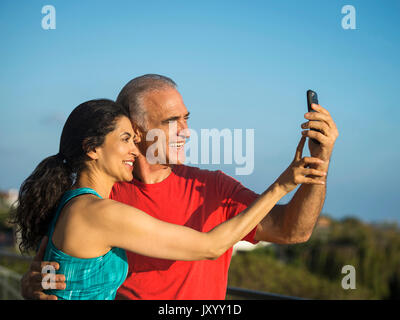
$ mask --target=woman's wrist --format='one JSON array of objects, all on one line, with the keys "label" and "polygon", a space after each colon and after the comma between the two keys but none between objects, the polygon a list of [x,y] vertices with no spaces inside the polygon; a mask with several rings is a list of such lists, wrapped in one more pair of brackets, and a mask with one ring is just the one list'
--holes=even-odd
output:
[{"label": "woman's wrist", "polygon": [[274,182],[267,191],[269,191],[271,192],[278,197],[281,198],[290,192],[284,187],[286,186],[282,185],[278,180]]}]

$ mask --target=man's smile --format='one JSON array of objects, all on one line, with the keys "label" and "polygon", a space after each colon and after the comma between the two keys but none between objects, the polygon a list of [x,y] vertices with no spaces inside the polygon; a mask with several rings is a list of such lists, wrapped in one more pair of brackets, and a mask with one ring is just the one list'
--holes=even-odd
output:
[{"label": "man's smile", "polygon": [[172,148],[180,149],[183,148],[184,144],[185,146],[185,141],[181,141],[179,142],[175,142],[169,143],[169,147]]}]

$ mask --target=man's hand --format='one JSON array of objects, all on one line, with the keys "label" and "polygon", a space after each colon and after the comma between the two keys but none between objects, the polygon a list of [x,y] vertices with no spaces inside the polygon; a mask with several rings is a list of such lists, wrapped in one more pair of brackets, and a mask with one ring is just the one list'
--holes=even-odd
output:
[{"label": "man's hand", "polygon": [[[30,266],[30,268],[23,276],[21,280],[21,292],[22,296],[26,299],[43,300],[57,300],[57,296],[53,295],[48,295],[43,292],[42,283],[43,277],[46,276],[46,272],[42,274],[42,269],[47,265],[52,265],[57,271],[59,268],[59,264],[56,262],[42,262],[48,241],[48,237],[43,237],[40,247]],[[61,274],[55,274],[56,285],[55,289],[64,290],[66,286],[65,281],[65,276]]]},{"label": "man's hand", "polygon": [[[331,116],[329,112],[321,106],[316,104],[311,104],[311,108],[317,112],[310,112],[306,113],[304,117],[310,121],[302,123],[301,128],[306,129],[316,129],[320,131],[320,132],[312,130],[306,130],[302,132],[303,136],[309,137],[309,145],[310,153],[311,157],[316,157],[320,159],[325,161],[329,161],[336,140],[339,134],[336,125]],[[320,143],[319,145],[313,142],[311,138],[317,139]]]}]

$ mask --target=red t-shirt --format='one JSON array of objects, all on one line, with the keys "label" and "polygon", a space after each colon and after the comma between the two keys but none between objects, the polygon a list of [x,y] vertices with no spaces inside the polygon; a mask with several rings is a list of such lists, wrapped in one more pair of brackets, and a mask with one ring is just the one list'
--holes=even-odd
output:
[{"label": "red t-shirt", "polygon": [[[158,219],[175,224],[187,226],[199,231],[206,232],[242,211],[256,199],[258,195],[245,187],[237,181],[220,171],[210,171],[178,164],[173,169],[171,174],[162,182],[153,184],[145,184],[135,180],[131,182],[122,182],[115,184],[111,193],[111,198],[137,208]],[[131,299],[164,300],[225,299],[227,284],[227,276],[232,253],[232,247],[216,260],[186,261],[177,261],[146,257],[132,252],[127,252],[129,267],[127,278],[117,293]],[[255,243],[254,238],[256,227],[243,240]]]}]

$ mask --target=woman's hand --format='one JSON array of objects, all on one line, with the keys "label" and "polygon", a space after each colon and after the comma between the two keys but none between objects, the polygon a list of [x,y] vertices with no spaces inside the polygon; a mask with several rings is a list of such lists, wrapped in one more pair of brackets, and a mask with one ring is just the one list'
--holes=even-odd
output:
[{"label": "woman's hand", "polygon": [[309,165],[314,164],[322,164],[325,162],[319,158],[311,157],[302,157],[302,153],[306,139],[303,135],[297,147],[294,159],[290,165],[279,177],[275,182],[280,187],[287,193],[291,192],[292,190],[296,188],[298,184],[307,184],[324,185],[325,183],[326,172],[314,169],[308,168]]}]

